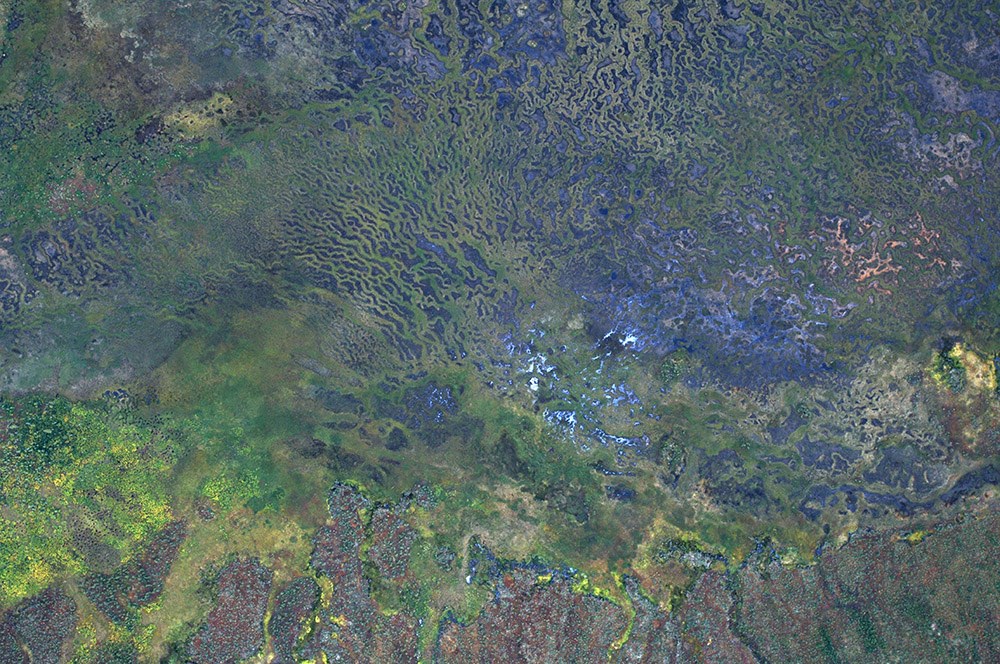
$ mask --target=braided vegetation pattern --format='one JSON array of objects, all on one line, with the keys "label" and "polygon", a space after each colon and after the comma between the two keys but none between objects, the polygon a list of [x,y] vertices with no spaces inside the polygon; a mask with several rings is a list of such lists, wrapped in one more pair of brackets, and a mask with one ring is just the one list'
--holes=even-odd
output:
[{"label": "braided vegetation pattern", "polygon": [[[729,587],[742,560],[769,544],[786,564],[813,561],[865,529],[911,527],[907,547],[940,522],[991,501],[1000,475],[1000,321],[997,133],[1000,129],[999,18],[990,2],[935,3],[659,0],[194,0],[186,2],[11,0],[0,8],[0,305],[0,389],[35,409],[89,444],[78,454],[69,437],[35,475],[9,472],[0,497],[4,546],[21,551],[3,571],[7,605],[66,580],[74,602],[89,598],[73,652],[130,657],[344,656],[375,661],[433,655],[457,659],[514,646],[479,642],[499,622],[517,634],[518,606],[580,626],[592,615],[610,616],[585,650],[567,641],[561,654],[616,650],[622,658],[650,657],[628,633],[688,658],[782,659],[796,644],[758,638],[785,600],[763,603],[769,580],[745,572],[745,589]],[[798,657],[883,652],[892,620],[837,610],[833,633],[813,632]],[[218,560],[256,561],[252,623],[237,623],[211,590]],[[176,519],[188,533],[146,583],[134,582],[161,528]],[[808,598],[802,633],[827,595],[814,574],[791,574],[774,594]],[[18,430],[18,408],[3,406],[0,442],[20,465],[27,447],[50,438]],[[440,514],[386,506],[423,480],[439,490]],[[629,616],[627,628],[601,591],[558,565],[599,572]],[[534,560],[508,579],[491,567],[491,589],[472,580],[500,559]],[[99,470],[107,459],[143,491],[119,494]],[[327,511],[316,497],[336,481],[360,482],[366,493],[338,484],[343,506]],[[664,622],[688,593],[692,626]],[[558,634],[541,630],[535,655],[544,660]],[[0,638],[35,653],[28,638],[8,628]],[[105,403],[71,406],[36,390]],[[281,603],[266,602],[273,572]]]}]

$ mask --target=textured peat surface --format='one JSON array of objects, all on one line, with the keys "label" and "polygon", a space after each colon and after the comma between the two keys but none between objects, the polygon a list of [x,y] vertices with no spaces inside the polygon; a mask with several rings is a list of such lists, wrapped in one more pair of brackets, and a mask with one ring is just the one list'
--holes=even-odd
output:
[{"label": "textured peat surface", "polygon": [[0,662],[998,662],[997,489],[1000,484],[1000,11],[993,2],[646,0],[189,0],[0,0]]}]

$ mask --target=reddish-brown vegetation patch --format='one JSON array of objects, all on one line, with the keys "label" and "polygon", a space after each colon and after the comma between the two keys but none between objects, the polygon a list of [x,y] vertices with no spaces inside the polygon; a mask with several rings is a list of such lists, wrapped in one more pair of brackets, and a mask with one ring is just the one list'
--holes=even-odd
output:
[{"label": "reddish-brown vegetation patch", "polygon": [[722,573],[708,571],[700,577],[686,597],[679,617],[684,631],[684,651],[693,661],[708,662],[731,662],[735,664],[748,664],[757,661],[749,649],[732,630],[733,597],[726,585],[726,579]]},{"label": "reddish-brown vegetation patch", "polygon": [[496,588],[496,597],[471,624],[465,625],[455,622],[446,622],[441,629],[438,646],[439,658],[445,662],[541,662],[564,661],[594,662],[605,661],[612,645],[623,633],[628,623],[624,611],[613,603],[592,595],[573,592],[569,580],[558,578],[546,584],[538,584],[535,573],[525,569],[515,569],[506,573]]},{"label": "reddish-brown vegetation patch", "polygon": [[360,550],[363,528],[361,510],[367,506],[367,501],[352,487],[339,485],[331,492],[329,500],[331,519],[315,536],[312,563],[317,572],[328,577],[333,583],[333,594],[327,607],[323,610],[317,627],[303,646],[301,655],[309,659],[325,659],[331,661],[369,662],[375,663],[416,661],[416,619],[402,612],[387,618],[370,595],[368,584],[362,574]]},{"label": "reddish-brown vegetation patch", "polygon": [[626,642],[615,652],[614,660],[620,664],[663,664],[676,662],[680,649],[680,639],[678,625],[654,603],[642,595],[638,580],[627,575],[624,579],[624,587],[630,598],[635,612],[632,628]]},{"label": "reddish-brown vegetation patch", "polygon": [[264,622],[272,576],[271,570],[263,566],[256,558],[236,560],[224,567],[217,579],[217,602],[192,640],[189,649],[190,660],[197,662],[220,663],[239,662],[257,653],[262,647],[264,640]]},{"label": "reddish-brown vegetation patch", "polygon": [[319,597],[319,588],[313,579],[306,577],[299,577],[286,584],[277,594],[268,627],[272,646],[275,655],[274,664],[294,663],[294,649],[305,628]]},{"label": "reddish-brown vegetation patch", "polygon": [[50,587],[37,595],[23,601],[0,618],[0,662],[14,664],[33,662],[57,662],[62,660],[66,644],[73,636],[77,623],[76,604],[73,599],[57,588]]},{"label": "reddish-brown vegetation patch", "polygon": [[1000,514],[979,519],[971,518],[959,525],[945,526],[928,537],[900,538],[888,532],[865,536],[821,558],[817,566],[807,569],[785,569],[774,562],[763,569],[748,565],[738,576],[742,604],[738,615],[743,635],[756,653],[771,661],[825,661],[835,656],[841,661],[1000,661],[1000,597],[996,591],[996,557],[1000,551]]},{"label": "reddish-brown vegetation patch", "polygon": [[78,209],[92,201],[97,193],[98,187],[95,182],[87,180],[83,173],[78,171],[71,177],[49,187],[49,205],[53,212],[60,215],[67,214],[73,209]]},{"label": "reddish-brown vegetation patch", "polygon": [[398,579],[404,575],[409,564],[411,549],[418,536],[407,522],[392,510],[387,508],[379,508],[374,514],[371,521],[372,543],[367,553],[368,560],[373,563],[381,576],[386,579]]},{"label": "reddish-brown vegetation patch", "polygon": [[139,558],[109,574],[95,573],[84,578],[82,585],[85,595],[111,620],[117,623],[125,622],[130,608],[139,608],[155,601],[161,593],[173,562],[186,535],[186,525],[182,522],[173,522],[165,527],[151,542]]}]

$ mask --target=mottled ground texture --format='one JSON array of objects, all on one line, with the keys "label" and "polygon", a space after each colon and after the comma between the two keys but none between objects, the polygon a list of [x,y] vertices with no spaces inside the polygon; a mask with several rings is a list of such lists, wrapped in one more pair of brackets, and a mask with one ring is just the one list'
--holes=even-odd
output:
[{"label": "mottled ground texture", "polygon": [[1000,452],[1000,12],[995,1],[857,0],[0,0],[0,662],[694,662],[997,662]]},{"label": "mottled ground texture", "polygon": [[264,623],[272,577],[272,573],[255,559],[244,559],[229,563],[219,572],[214,589],[217,594],[216,604],[209,612],[202,626],[198,629],[189,646],[189,655],[192,660],[202,662],[238,662],[246,659],[260,650],[264,642]]},{"label": "mottled ground texture", "polygon": [[[1000,614],[993,563],[1000,531],[1000,515],[984,513],[955,519],[918,538],[902,531],[859,535],[839,550],[823,554],[812,567],[784,567],[772,547],[763,542],[743,564],[728,571],[703,571],[669,612],[656,605],[632,576],[621,578],[622,600],[592,586],[576,571],[496,558],[481,542],[468,552],[468,581],[488,591],[484,606],[464,620],[449,611],[441,616],[427,658],[442,662],[527,662],[582,661],[669,662],[883,661],[899,657],[907,661],[995,661],[1000,653],[997,628]],[[361,550],[370,546],[376,534],[365,535],[367,501],[355,489],[341,485],[330,493],[330,518],[313,539],[313,578],[298,577],[279,587],[271,587],[272,572],[254,558],[236,559],[222,567],[211,583],[212,606],[185,649],[185,662],[237,662],[264,651],[282,662],[313,660],[372,662],[411,662],[419,658],[415,618],[405,612],[386,614],[372,597],[372,583],[362,572]],[[0,662],[59,661],[79,624],[78,605],[59,589],[51,588],[5,612],[0,623]],[[127,649],[122,646],[100,650],[95,661],[116,661]],[[408,560],[402,573],[411,574]]]}]

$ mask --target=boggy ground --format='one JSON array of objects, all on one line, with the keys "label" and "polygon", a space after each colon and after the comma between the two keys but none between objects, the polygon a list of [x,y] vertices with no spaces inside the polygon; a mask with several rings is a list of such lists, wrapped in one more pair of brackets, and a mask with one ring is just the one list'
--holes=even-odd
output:
[{"label": "boggy ground", "polygon": [[[625,662],[812,661],[993,661],[1000,650],[995,628],[999,607],[990,563],[1000,534],[1000,516],[987,504],[926,531],[865,533],[806,567],[785,567],[770,544],[763,541],[744,563],[731,566],[715,564],[700,569],[669,609],[651,599],[635,576],[619,576],[611,588],[596,587],[582,572],[541,562],[499,559],[480,538],[471,538],[466,551],[443,559],[423,531],[441,506],[428,487],[419,487],[397,504],[376,504],[351,485],[338,485],[329,493],[329,517],[311,539],[311,563],[280,584],[271,583],[275,572],[255,556],[236,555],[218,563],[218,571],[202,574],[203,618],[191,622],[188,636],[172,643],[164,661],[222,662],[226,661],[484,662],[617,661]],[[146,661],[152,653],[131,644],[122,630],[96,628],[88,610],[73,599],[79,591],[55,586],[7,611],[0,622],[1,661],[52,661],[94,653],[95,661]],[[175,524],[168,527],[142,559],[151,561],[180,528]],[[373,550],[378,561],[390,552],[400,563],[390,569],[372,560]],[[156,599],[156,594],[132,595],[137,606]],[[116,609],[106,617],[120,624]]]},{"label": "boggy ground", "polygon": [[[515,642],[483,636],[515,633],[537,658],[678,657],[720,660],[914,659],[992,660],[990,585],[946,564],[946,552],[980,562],[997,550],[981,511],[995,504],[1000,430],[997,372],[1000,343],[997,16],[989,2],[887,4],[778,2],[530,3],[201,0],[181,4],[114,1],[11,0],[0,4],[0,568],[3,645],[10,657],[87,661],[275,658],[495,658]],[[930,587],[911,597],[890,583],[888,567],[860,566],[863,543]],[[330,511],[325,495],[337,481],[355,502]],[[803,607],[805,621],[771,619]],[[933,571],[908,551],[943,562]],[[564,640],[555,623],[581,629]],[[37,617],[54,638],[41,642]],[[422,482],[429,495],[404,497]]]}]

